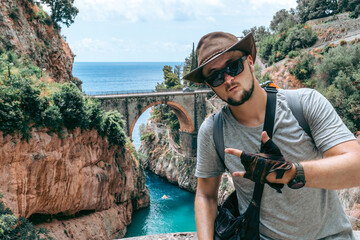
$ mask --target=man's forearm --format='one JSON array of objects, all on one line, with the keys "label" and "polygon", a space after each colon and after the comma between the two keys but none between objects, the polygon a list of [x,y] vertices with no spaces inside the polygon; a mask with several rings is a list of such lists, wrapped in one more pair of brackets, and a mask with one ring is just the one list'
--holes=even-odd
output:
[{"label": "man's forearm", "polygon": [[214,223],[217,213],[217,199],[209,198],[208,198],[204,196],[200,196],[197,194],[195,198],[195,211],[196,223],[198,239],[201,240],[209,239],[209,240],[214,238]]},{"label": "man's forearm", "polygon": [[[307,187],[327,189],[342,189],[360,186],[360,147],[356,141],[351,141],[335,147],[324,153],[325,158],[323,159],[307,161],[302,161],[301,164],[303,165],[306,183],[305,186]],[[283,183],[285,184],[295,177],[296,171],[295,167],[286,172],[282,179],[275,179],[275,174],[269,174],[267,178],[270,182]]]},{"label": "man's forearm", "polygon": [[327,189],[341,189],[355,187],[360,186],[360,155],[350,154],[351,153],[341,155],[313,161],[306,162],[301,162],[304,168],[305,177],[306,181],[306,187],[320,188]]}]

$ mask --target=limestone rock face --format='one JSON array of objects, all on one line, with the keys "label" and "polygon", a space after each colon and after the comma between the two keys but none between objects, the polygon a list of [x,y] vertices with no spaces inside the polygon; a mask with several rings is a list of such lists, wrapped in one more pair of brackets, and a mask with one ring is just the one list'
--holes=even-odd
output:
[{"label": "limestone rock face", "polygon": [[146,131],[149,137],[148,137],[147,141],[143,141],[139,151],[144,155],[143,160],[143,166],[147,166],[148,169],[160,176],[167,178],[168,181],[178,185],[183,188],[192,192],[196,192],[197,181],[195,176],[196,158],[187,156],[173,140],[170,134],[170,130],[165,126],[149,120],[147,126]]},{"label": "limestone rock face", "polygon": [[[65,221],[67,225],[72,226],[74,236],[79,236],[81,227],[74,227],[82,222],[85,227],[90,223],[86,221],[91,219],[92,224],[98,226],[98,232],[106,233],[103,238],[99,235],[98,239],[107,239],[120,232],[130,223],[132,210],[149,205],[149,194],[145,182],[145,177],[140,165],[128,149],[110,145],[107,140],[99,136],[95,130],[81,132],[80,128],[70,132],[63,131],[61,138],[56,134],[49,135],[45,129],[32,129],[32,137],[28,142],[11,135],[4,136],[0,131],[0,191],[4,196],[4,204],[8,207],[18,216],[30,217],[39,214],[69,216],[68,219],[80,212],[86,212],[85,216],[80,217],[81,221],[78,223],[77,218]],[[100,227],[106,223],[105,219],[109,219],[108,232]],[[54,224],[64,228],[64,225],[56,222],[45,223],[48,226]]]},{"label": "limestone rock face", "polygon": [[7,50],[12,50],[20,56],[22,55],[26,55],[35,62],[36,65],[42,69],[45,68],[47,72],[50,72],[55,82],[68,82],[74,80],[72,73],[72,68],[74,59],[74,55],[68,45],[63,38],[59,31],[55,30],[52,24],[48,25],[39,17],[36,15],[40,10],[36,4],[31,4],[30,1],[15,0],[0,1],[0,47]]},{"label": "limestone rock face", "polygon": [[337,191],[344,208],[345,211],[348,216],[354,230],[360,230],[360,187],[356,187],[354,188],[339,190]]}]

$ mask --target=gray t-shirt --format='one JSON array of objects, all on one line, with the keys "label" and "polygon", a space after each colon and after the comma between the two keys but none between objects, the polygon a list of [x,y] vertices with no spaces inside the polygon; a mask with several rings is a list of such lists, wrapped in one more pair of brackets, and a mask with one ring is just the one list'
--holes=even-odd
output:
[{"label": "gray t-shirt", "polygon": [[[332,190],[318,189],[306,187],[296,190],[290,189],[285,185],[281,194],[274,189],[265,184],[261,205],[260,220],[261,239],[355,239],[350,223],[344,211],[336,192]],[[273,141],[280,149],[286,159],[293,162],[317,159],[322,158],[322,153],[334,146],[347,141],[355,139],[354,135],[349,131],[328,101],[317,91],[310,89],[299,89],[298,92],[305,119],[308,121],[316,146],[314,146],[310,138],[299,125],[288,106],[283,90],[278,91],[273,136]],[[197,166],[195,175],[200,178],[214,177],[222,174],[225,170],[223,163],[217,156],[213,139],[213,114],[203,122],[198,133]],[[261,133],[263,129],[263,125],[256,127],[248,127],[241,124],[234,118],[227,105],[223,108],[224,124],[224,136],[225,146],[246,151],[252,153],[260,153]],[[244,178],[234,177],[233,181],[236,189],[241,213],[245,211],[251,200],[254,186],[253,182]],[[245,171],[240,159],[230,154],[225,154],[225,163],[230,172],[239,171]]]}]

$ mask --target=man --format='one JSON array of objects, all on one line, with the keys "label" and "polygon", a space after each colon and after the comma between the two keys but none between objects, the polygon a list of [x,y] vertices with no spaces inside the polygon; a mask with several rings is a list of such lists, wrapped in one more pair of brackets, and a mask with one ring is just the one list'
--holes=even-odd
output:
[{"label": "man", "polygon": [[[310,138],[299,125],[288,106],[283,90],[279,90],[277,97],[274,130],[272,140],[280,149],[284,157],[291,167],[279,180],[274,171],[265,177],[268,182],[285,184],[281,194],[265,183],[260,212],[260,239],[355,239],[348,219],[344,212],[335,190],[329,190],[360,186],[360,146],[353,135],[345,126],[328,101],[320,93],[310,89],[300,89],[299,98],[306,119],[310,127],[316,148]],[[267,99],[267,93],[261,88],[254,75],[254,67],[256,52],[253,36],[249,34],[239,41],[233,34],[220,32],[214,32],[203,36],[197,45],[197,52],[199,67],[183,78],[200,83],[205,82],[227,105],[222,109],[224,120],[225,165],[232,174],[241,214],[248,207],[255,183],[244,177],[245,171],[240,159],[243,150],[249,153],[260,153],[261,140],[264,144],[269,139],[266,133],[262,133]],[[214,223],[217,213],[217,195],[222,173],[226,170],[218,156],[214,147],[213,132],[213,115],[201,125],[198,135],[198,150],[196,175],[198,179],[198,184],[195,201],[195,210],[197,229],[199,239],[213,239],[214,231]],[[304,175],[300,174],[303,167]]]}]

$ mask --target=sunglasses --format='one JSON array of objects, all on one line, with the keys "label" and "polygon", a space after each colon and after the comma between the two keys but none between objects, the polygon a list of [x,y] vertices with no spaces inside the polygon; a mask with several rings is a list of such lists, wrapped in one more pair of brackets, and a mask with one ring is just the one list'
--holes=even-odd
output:
[{"label": "sunglasses", "polygon": [[234,61],[227,64],[224,68],[217,71],[210,76],[205,79],[205,80],[209,85],[213,87],[217,87],[221,85],[225,82],[225,78],[224,73],[226,73],[231,76],[234,77],[238,75],[243,72],[244,68],[243,61],[244,61],[248,58],[247,57],[246,55],[239,59]]}]

